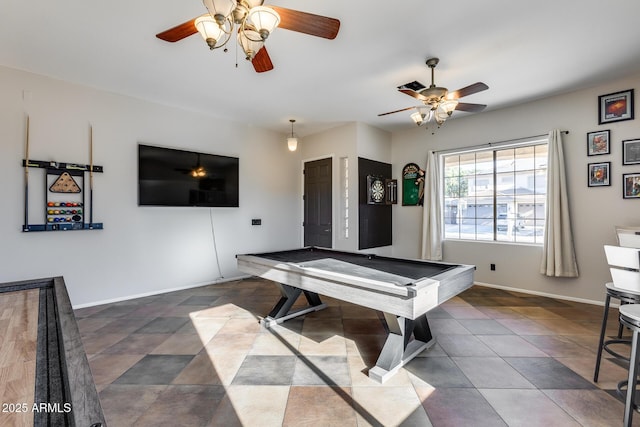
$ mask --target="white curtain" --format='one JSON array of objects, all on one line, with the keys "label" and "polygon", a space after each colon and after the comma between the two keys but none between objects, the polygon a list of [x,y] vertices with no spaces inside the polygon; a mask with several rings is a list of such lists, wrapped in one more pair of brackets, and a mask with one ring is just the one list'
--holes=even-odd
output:
[{"label": "white curtain", "polygon": [[540,273],[547,276],[558,277],[579,277],[573,242],[566,182],[565,175],[565,167],[562,144],[561,130],[554,130],[549,133],[548,152],[546,222],[544,237],[543,254],[540,267]]},{"label": "white curtain", "polygon": [[442,225],[439,178],[437,159],[436,155],[432,150],[428,154],[427,165],[425,175],[423,217],[422,236],[422,258],[428,260],[437,261],[442,260]]}]

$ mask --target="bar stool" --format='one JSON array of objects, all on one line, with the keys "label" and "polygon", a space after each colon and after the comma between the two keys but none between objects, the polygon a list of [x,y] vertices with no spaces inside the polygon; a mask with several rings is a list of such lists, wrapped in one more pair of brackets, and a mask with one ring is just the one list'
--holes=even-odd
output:
[{"label": "bar stool", "polygon": [[621,322],[619,326],[617,339],[605,340],[607,321],[611,298],[619,299],[622,308],[625,304],[640,304],[640,249],[635,248],[605,245],[604,247],[612,278],[612,282],[606,283],[606,296],[601,330],[594,374],[594,382],[598,381],[601,359],[603,350],[617,358],[628,361],[630,359],[607,347],[612,344],[630,344],[631,340],[622,338],[622,331],[623,323]]},{"label": "bar stool", "polygon": [[625,401],[624,426],[630,427],[632,423],[632,418],[634,409],[638,409],[638,405],[635,403],[635,399],[638,370],[638,365],[640,358],[640,353],[638,349],[638,338],[640,330],[640,304],[630,304],[620,307],[620,322],[632,331],[630,360],[628,378],[626,381],[621,381],[618,385],[618,393],[623,395],[622,388],[626,386],[627,388]]}]

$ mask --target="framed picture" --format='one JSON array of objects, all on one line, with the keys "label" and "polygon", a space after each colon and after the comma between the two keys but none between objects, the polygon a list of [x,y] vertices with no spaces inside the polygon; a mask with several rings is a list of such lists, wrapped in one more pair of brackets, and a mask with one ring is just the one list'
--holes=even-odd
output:
[{"label": "framed picture", "polygon": [[623,198],[627,199],[632,198],[640,198],[640,173],[631,173],[629,174],[623,174]]},{"label": "framed picture", "polygon": [[635,139],[631,140],[622,140],[623,148],[623,164],[626,165],[636,164],[640,164],[640,139]]},{"label": "framed picture", "polygon": [[610,162],[604,162],[600,163],[592,163],[588,164],[588,186],[591,187],[606,186],[610,186]]},{"label": "framed picture", "polygon": [[609,142],[610,138],[610,130],[604,130],[600,131],[591,132],[587,133],[587,142],[588,156],[602,155],[610,153],[610,146]]},{"label": "framed picture", "polygon": [[630,120],[634,118],[634,89],[631,89],[623,91],[599,96],[599,124],[602,124],[626,120]]}]

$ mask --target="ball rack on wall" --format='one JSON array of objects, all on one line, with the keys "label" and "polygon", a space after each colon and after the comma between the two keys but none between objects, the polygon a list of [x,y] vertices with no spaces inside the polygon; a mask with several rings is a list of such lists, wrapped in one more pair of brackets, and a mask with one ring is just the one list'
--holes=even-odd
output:
[{"label": "ball rack on wall", "polygon": [[[93,173],[103,173],[103,166],[93,165],[93,152],[92,129],[90,141],[90,165],[49,161],[29,160],[29,120],[27,116],[26,149],[22,165],[25,171],[24,196],[24,222],[22,232],[39,231],[54,231],[103,229],[103,223],[93,222]],[[45,198],[43,206],[44,219],[43,224],[29,224],[29,168],[44,169],[44,180]],[[86,173],[89,173],[89,185],[88,204],[85,179]],[[87,222],[87,212],[89,217]]]}]

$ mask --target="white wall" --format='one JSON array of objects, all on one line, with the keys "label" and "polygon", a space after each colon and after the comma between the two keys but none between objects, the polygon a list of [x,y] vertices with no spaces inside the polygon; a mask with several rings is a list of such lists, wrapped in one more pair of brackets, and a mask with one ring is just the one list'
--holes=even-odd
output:
[{"label": "white wall", "polygon": [[[465,116],[451,120],[432,134],[432,129],[417,128],[394,134],[392,160],[395,176],[400,178],[402,167],[412,161],[424,167],[428,150],[443,150],[544,134],[555,128],[571,131],[564,138],[564,150],[568,176],[570,207],[573,220],[573,232],[580,275],[577,279],[548,278],[538,273],[541,254],[541,246],[486,242],[446,241],[444,245],[445,261],[473,264],[477,266],[475,281],[575,299],[602,301],[604,297],[603,285],[610,277],[603,250],[603,244],[615,244],[614,225],[640,225],[640,200],[623,200],[622,195],[622,173],[640,172],[640,166],[622,166],[622,140],[640,138],[640,119],[602,125],[598,125],[598,95],[634,88],[637,97],[640,92],[640,74],[596,87],[545,99],[510,108]],[[394,206],[394,256],[419,257],[422,220],[422,208],[403,206]],[[587,157],[586,132],[611,129],[611,154]],[[611,161],[611,187],[589,187],[587,185],[587,163]],[[489,263],[496,263],[496,271],[489,271]]]},{"label": "white wall", "polygon": [[[580,279],[551,279],[538,274],[540,246],[447,241],[444,247],[445,260],[477,265],[476,281],[576,299],[602,301],[604,281],[610,280],[601,245],[615,243],[613,225],[640,225],[640,200],[622,200],[621,174],[640,171],[640,166],[622,166],[621,140],[640,137],[640,119],[603,125],[597,125],[597,95],[633,88],[640,94],[640,74],[607,84],[514,107],[456,118],[432,133],[420,127],[391,135],[361,123],[351,123],[302,139],[298,153],[288,153],[283,135],[220,120],[201,114],[167,107],[0,67],[0,127],[4,132],[0,144],[1,198],[4,202],[0,224],[0,282],[63,275],[75,306],[212,282],[219,278],[211,229],[212,216],[222,275],[226,278],[237,276],[234,254],[297,247],[302,242],[302,162],[323,157],[334,158],[334,217],[339,206],[339,158],[348,156],[353,177],[357,176],[357,156],[393,163],[393,176],[401,180],[401,168],[410,161],[425,166],[426,152],[544,134],[555,127],[571,131],[564,143]],[[171,208],[137,207],[137,142],[240,157],[241,195],[239,209]],[[89,124],[93,125],[94,163],[105,167],[105,173],[95,175],[94,196],[94,221],[104,223],[105,230],[31,233],[23,233],[23,169],[19,166],[24,155],[25,117],[30,116],[31,159],[89,163]],[[420,257],[421,207],[393,206],[393,256]],[[340,239],[338,226],[334,227],[334,248],[345,250],[357,250],[357,181],[350,180],[351,195],[350,239]],[[612,187],[587,188],[587,163],[603,161],[612,162]],[[590,157],[586,156],[586,132],[611,129],[611,155]],[[30,185],[35,198],[40,182],[37,170],[31,169]],[[43,222],[37,211],[36,201],[31,201],[31,222]],[[250,218],[262,218],[263,226],[250,226]],[[497,271],[489,272],[489,263],[497,264]]]},{"label": "white wall", "polygon": [[[324,132],[305,137],[300,143],[301,171],[305,162],[322,158],[332,157],[332,178],[333,196],[332,200],[333,220],[333,248],[341,250],[358,251],[358,185],[358,157],[362,157],[372,160],[384,162],[389,162],[391,158],[391,134],[387,132],[363,123],[350,123]],[[340,223],[342,217],[341,158],[348,157],[349,167],[349,238],[344,238],[341,232]],[[391,247],[368,249],[368,253],[391,254]],[[302,193],[302,177],[301,179],[300,195]],[[302,211],[302,201],[299,209]]]},{"label": "white wall", "polygon": [[[301,161],[299,167],[300,184],[298,192],[300,202],[299,211],[303,211],[302,195],[303,191],[303,178],[302,173],[304,162],[326,158],[332,158],[332,206],[333,216],[332,220],[333,248],[341,250],[357,250],[357,230],[358,226],[357,219],[357,180],[352,178],[357,177],[357,153],[356,149],[357,131],[357,123],[352,123],[336,127],[323,132],[307,136],[299,143],[299,148]],[[350,173],[349,190],[351,196],[349,206],[350,211],[349,224],[349,238],[341,236],[339,223],[341,219],[340,204],[340,167],[340,158],[348,157]],[[302,244],[302,237],[299,243]]]},{"label": "white wall", "polygon": [[[0,200],[5,201],[0,218],[0,282],[61,275],[65,278],[73,305],[80,305],[214,282],[222,276],[228,278],[239,276],[236,266],[235,254],[289,248],[299,246],[301,214],[298,205],[299,159],[288,152],[284,136],[196,113],[124,97],[15,70],[0,67],[0,127],[4,136],[0,140],[0,169],[3,183],[0,187]],[[169,147],[240,157],[240,208],[178,208],[137,206],[137,146],[138,142]],[[26,114],[30,116],[30,159],[89,164],[89,125],[93,126],[94,164],[104,166],[104,174],[94,174],[94,222],[104,222],[104,230],[23,233],[24,171],[20,164],[24,156]],[[30,223],[44,223],[42,206],[43,178],[42,171],[30,168]],[[212,220],[222,275],[218,270],[213,241]],[[251,226],[251,218],[262,218],[262,226]]]},{"label": "white wall", "polygon": [[[357,156],[375,161],[386,163],[390,163],[392,155],[391,138],[391,133],[379,129],[362,123],[358,123],[357,144]],[[384,247],[370,248],[364,252],[387,256],[392,255],[392,246],[382,246]]]},{"label": "white wall", "polygon": [[362,123],[357,123],[357,152],[358,156],[371,160],[388,163],[390,160],[392,152],[391,147],[391,133]]}]

